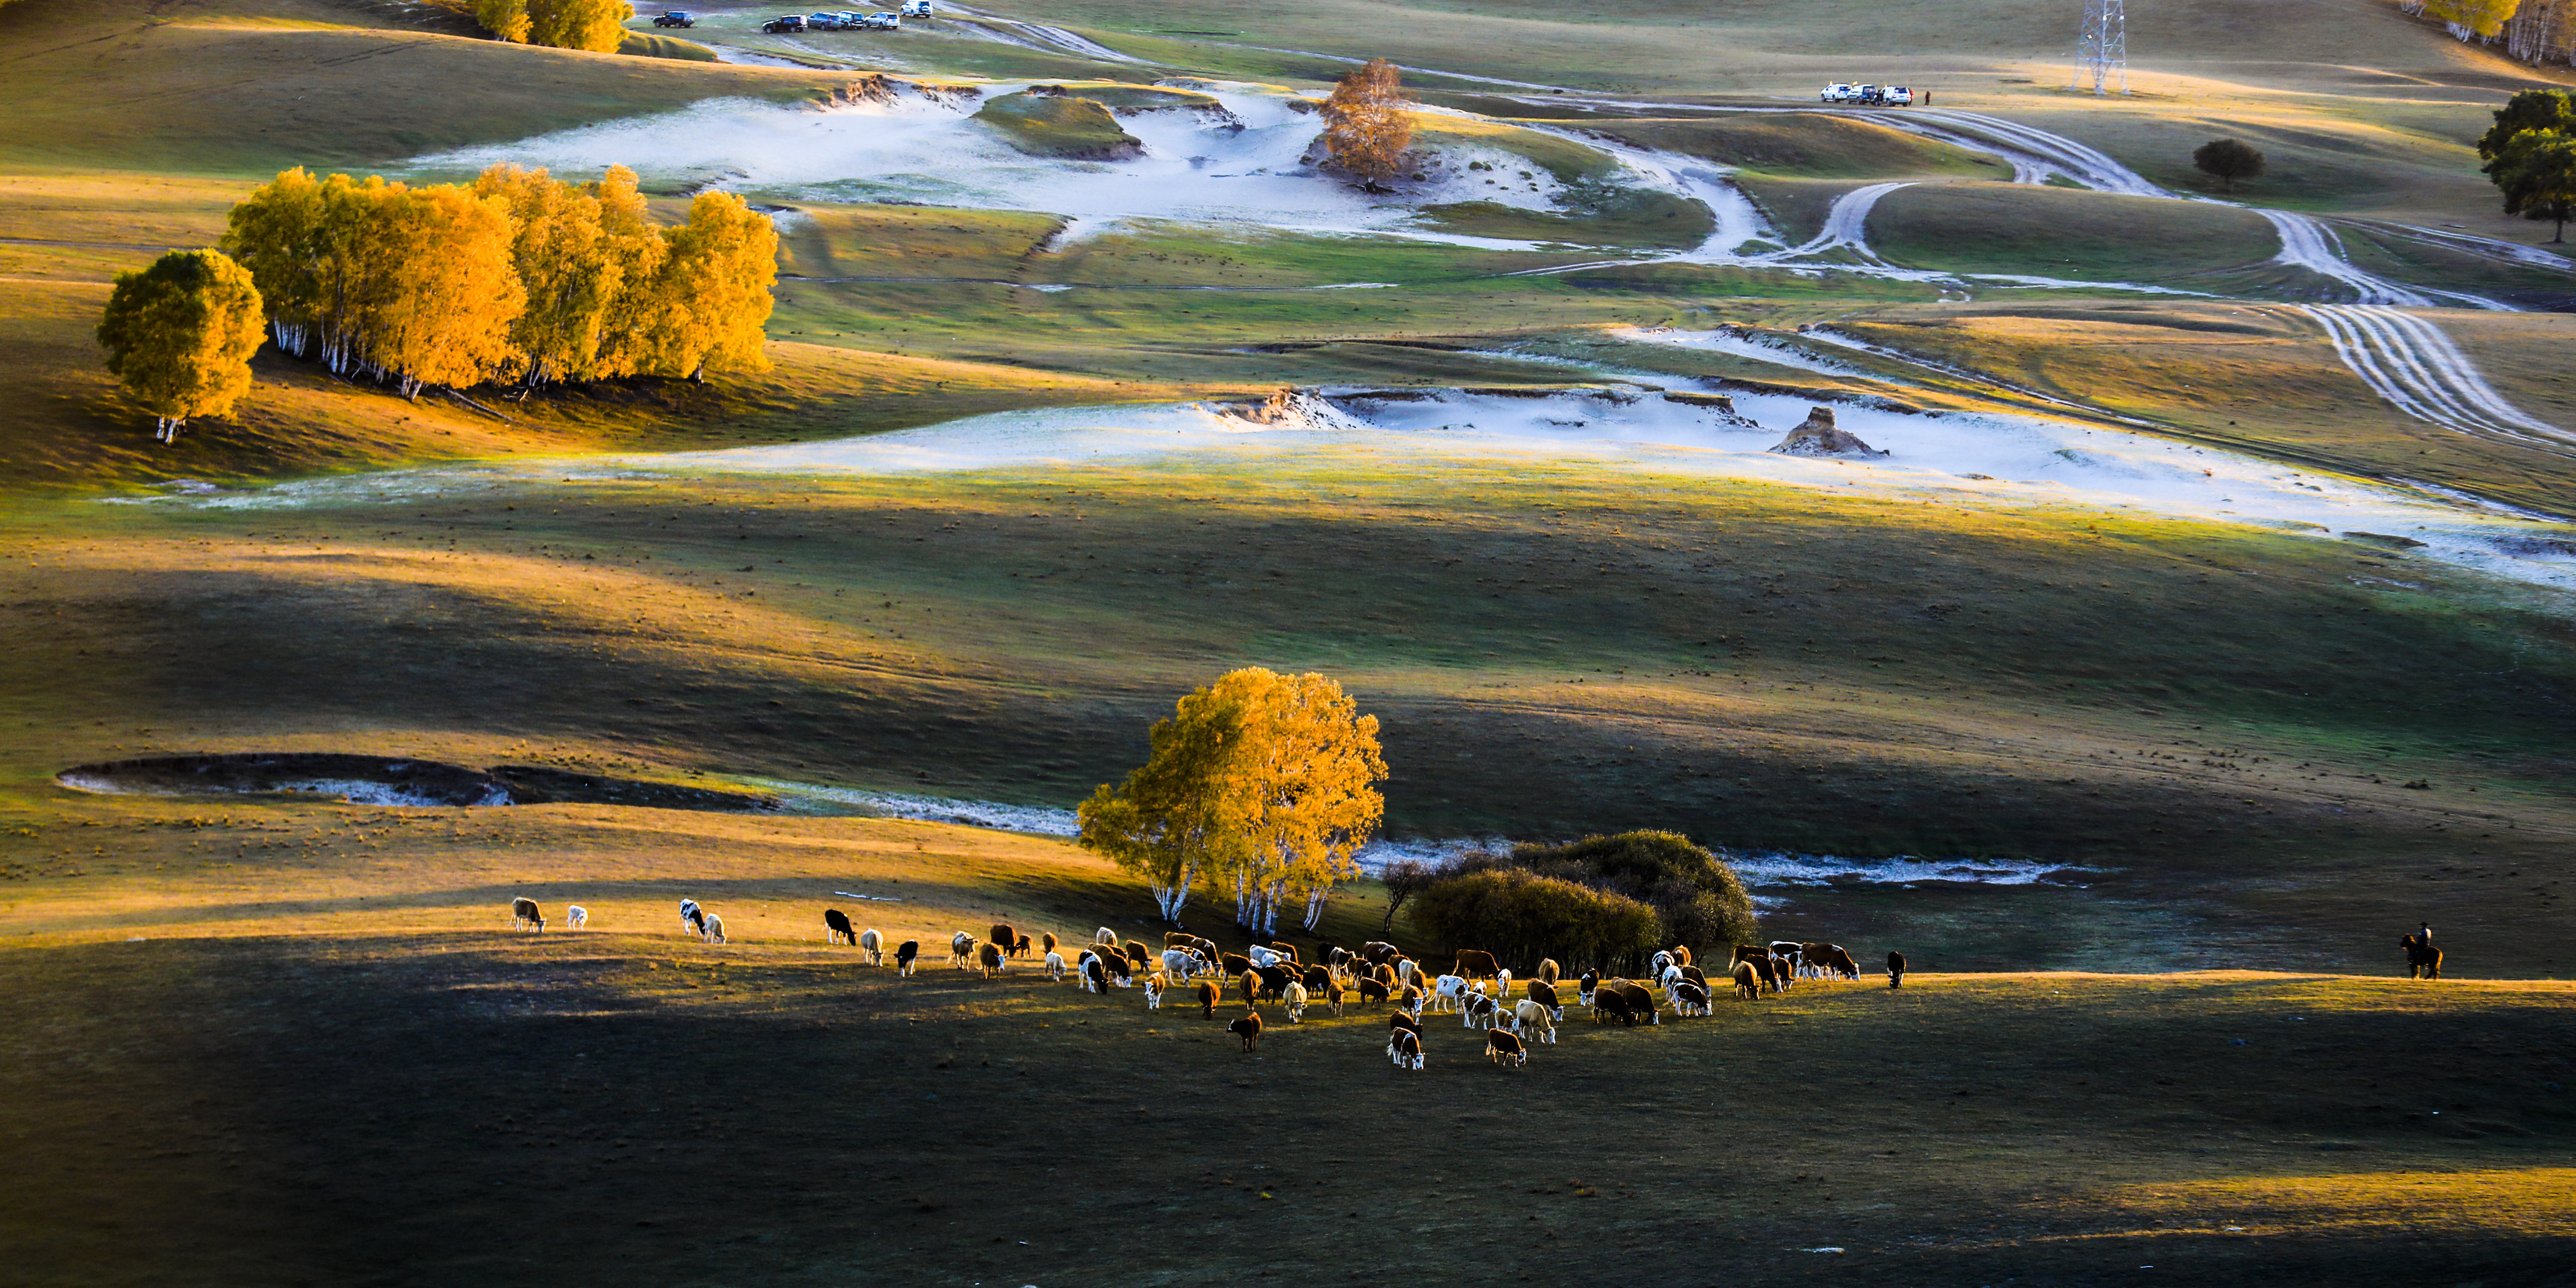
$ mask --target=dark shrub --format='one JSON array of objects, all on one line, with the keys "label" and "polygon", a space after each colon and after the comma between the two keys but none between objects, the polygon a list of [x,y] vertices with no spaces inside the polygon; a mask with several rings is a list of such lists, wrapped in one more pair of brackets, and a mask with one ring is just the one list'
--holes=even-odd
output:
[{"label": "dark shrub", "polygon": [[1624,895],[1511,867],[1480,866],[1476,870],[1445,876],[1413,898],[1412,924],[1448,948],[1483,948],[1514,969],[1530,971],[1541,957],[1554,957],[1576,971],[1589,964],[1632,971],[1658,947],[1659,918],[1655,909]]},{"label": "dark shrub", "polygon": [[1687,944],[1695,955],[1723,954],[1736,944],[1756,942],[1757,928],[1749,896],[1733,871],[1709,851],[1673,832],[1642,831],[1593,837],[1560,846],[1517,846],[1512,861],[1530,871],[1603,889],[1653,906],[1660,919],[1661,944]]}]

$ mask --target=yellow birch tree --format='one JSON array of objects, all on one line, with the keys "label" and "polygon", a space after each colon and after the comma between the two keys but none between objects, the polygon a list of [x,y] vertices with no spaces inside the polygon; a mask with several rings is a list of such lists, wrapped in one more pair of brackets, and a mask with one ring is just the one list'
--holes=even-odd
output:
[{"label": "yellow birch tree", "polygon": [[1402,95],[1398,69],[1386,59],[1373,59],[1358,71],[1345,74],[1321,110],[1327,123],[1322,137],[1329,159],[1370,181],[1382,180],[1395,172],[1410,145],[1414,127]]},{"label": "yellow birch tree", "polygon": [[475,194],[502,201],[514,224],[512,259],[526,302],[509,329],[523,380],[530,385],[584,377],[596,367],[607,311],[619,292],[625,265],[608,255],[598,197],[553,178],[544,170],[525,170],[507,164],[490,167],[475,181]]},{"label": "yellow birch tree", "polygon": [[704,380],[707,370],[767,371],[763,328],[772,308],[776,266],[776,234],[769,220],[733,194],[707,190],[694,198],[688,223],[665,234],[670,248],[649,304],[651,313],[650,358],[642,373]]},{"label": "yellow birch tree", "polygon": [[451,184],[388,191],[367,244],[371,285],[361,334],[366,365],[396,378],[405,397],[415,397],[423,385],[466,386],[481,382],[511,364],[510,326],[523,307],[524,295],[511,260],[511,222],[503,204]]}]

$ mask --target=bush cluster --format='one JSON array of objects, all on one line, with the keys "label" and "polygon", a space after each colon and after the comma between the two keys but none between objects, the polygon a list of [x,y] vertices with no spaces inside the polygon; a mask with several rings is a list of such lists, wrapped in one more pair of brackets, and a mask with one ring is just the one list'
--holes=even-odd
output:
[{"label": "bush cluster", "polygon": [[1507,854],[1471,853],[1442,866],[1411,901],[1413,924],[1447,947],[1484,948],[1518,969],[1530,969],[1541,957],[1553,957],[1569,969],[1636,970],[1659,946],[1688,945],[1696,955],[1725,954],[1736,943],[1752,942],[1757,930],[1749,897],[1739,879],[1716,855],[1673,832],[1641,831],[1588,838],[1565,845],[1520,845]]}]

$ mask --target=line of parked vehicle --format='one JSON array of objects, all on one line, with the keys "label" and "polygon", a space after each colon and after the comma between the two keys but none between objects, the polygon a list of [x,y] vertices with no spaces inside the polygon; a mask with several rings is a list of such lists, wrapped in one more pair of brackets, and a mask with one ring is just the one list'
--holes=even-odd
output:
[{"label": "line of parked vehicle", "polygon": [[1884,86],[1850,83],[1832,83],[1820,93],[1820,101],[1829,104],[1854,104],[1868,106],[1904,106],[1913,104],[1916,100],[1915,92],[1905,86]]},{"label": "line of parked vehicle", "polygon": [[805,15],[781,15],[763,23],[761,31],[772,34],[850,30],[900,30],[904,18],[928,19],[933,16],[932,0],[905,0],[899,10],[863,14],[857,11],[820,11]]}]

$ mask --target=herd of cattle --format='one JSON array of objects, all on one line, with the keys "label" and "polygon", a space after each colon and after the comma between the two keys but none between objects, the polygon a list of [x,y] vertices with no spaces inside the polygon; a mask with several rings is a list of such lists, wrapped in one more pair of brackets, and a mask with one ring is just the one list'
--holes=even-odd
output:
[{"label": "herd of cattle", "polygon": [[[1425,1014],[1458,1014],[1464,1028],[1485,1030],[1487,1056],[1500,1066],[1525,1065],[1531,1045],[1555,1043],[1555,1025],[1564,1019],[1564,969],[1553,959],[1542,960],[1514,997],[1514,973],[1487,951],[1459,950],[1450,971],[1437,975],[1390,943],[1371,941],[1356,951],[1325,945],[1320,960],[1308,962],[1291,943],[1254,944],[1237,954],[1188,931],[1169,932],[1159,952],[1102,926],[1088,944],[1068,945],[1049,932],[1033,937],[1006,923],[994,923],[984,938],[959,930],[949,940],[948,966],[995,976],[1033,955],[1050,980],[1072,979],[1088,993],[1140,986],[1149,1011],[1183,988],[1211,1021],[1219,1005],[1239,1001],[1246,1011],[1228,1025],[1247,1053],[1256,1050],[1264,1027],[1258,1005],[1275,1001],[1291,1024],[1317,1006],[1340,1018],[1348,1002],[1391,1004],[1387,1055],[1398,1068],[1423,1069],[1422,1019]],[[1712,1015],[1716,988],[1748,1002],[1788,991],[1799,979],[1858,980],[1860,967],[1840,945],[1775,941],[1767,945],[1740,945],[1715,986],[1685,945],[1655,952],[1645,981],[1607,977],[1589,968],[1571,981],[1574,1003],[1590,1009],[1594,1023],[1660,1024],[1667,1009],[1676,1018]],[[839,909],[824,911],[828,941],[856,947],[870,967],[884,965],[889,948],[881,931],[858,927]],[[722,919],[686,898],[679,903],[682,930],[712,943],[725,943]],[[890,948],[899,976],[912,976],[923,961],[922,941],[906,939]],[[513,902],[513,924],[542,931],[546,923],[536,903],[521,897]],[[1891,952],[1886,965],[1891,987],[1901,986],[1906,960]],[[587,912],[568,906],[566,921],[576,929],[586,923]]]}]

